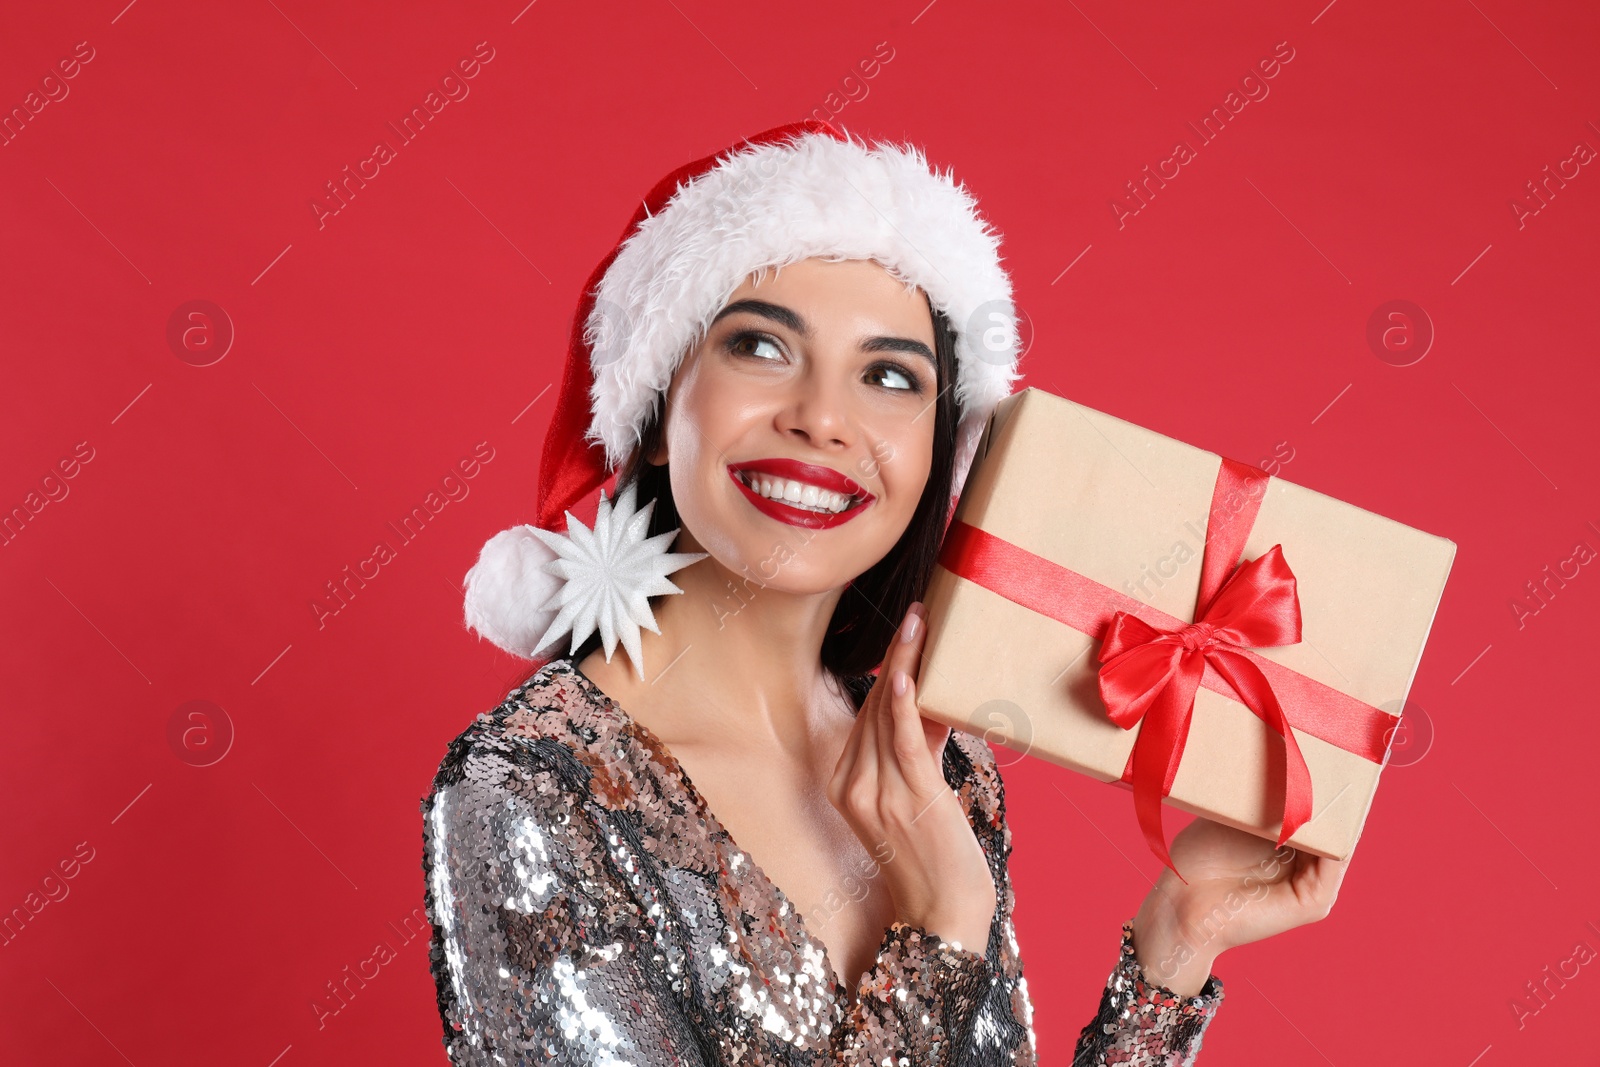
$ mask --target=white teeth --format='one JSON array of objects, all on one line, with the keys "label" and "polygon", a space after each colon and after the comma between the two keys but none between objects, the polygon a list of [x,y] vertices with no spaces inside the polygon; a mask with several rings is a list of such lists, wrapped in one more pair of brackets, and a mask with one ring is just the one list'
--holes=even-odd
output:
[{"label": "white teeth", "polygon": [[814,485],[752,472],[739,472],[744,483],[765,498],[778,500],[803,509],[829,513],[837,513],[846,510],[856,498],[824,489]]}]

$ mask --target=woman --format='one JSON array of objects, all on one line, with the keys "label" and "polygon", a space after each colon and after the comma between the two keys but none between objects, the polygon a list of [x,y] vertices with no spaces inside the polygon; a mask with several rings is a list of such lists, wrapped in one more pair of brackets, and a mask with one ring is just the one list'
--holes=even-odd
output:
[{"label": "woman", "polygon": [[[1016,337],[990,328],[1012,311],[993,236],[964,191],[929,169],[917,150],[860,144],[817,122],[772,130],[670,175],[648,197],[585,291],[541,471],[540,524],[498,534],[468,576],[467,623],[504,648],[547,663],[453,741],[422,807],[432,958],[447,1051],[456,1064],[1035,1064],[1031,1000],[1015,939],[1003,782],[987,744],[919,717],[914,683],[926,630],[919,602],[985,420],[1016,377]],[[1098,1010],[1079,1035],[1073,1063],[1190,1064],[1224,994],[1210,967],[1220,951],[1323,917],[1333,902],[1344,865],[1274,852],[1270,842],[1198,819],[1173,841],[1187,884],[1166,872],[1129,922]],[[617,497],[601,501],[593,532],[571,519],[566,538],[552,532],[557,517],[615,470]]]}]

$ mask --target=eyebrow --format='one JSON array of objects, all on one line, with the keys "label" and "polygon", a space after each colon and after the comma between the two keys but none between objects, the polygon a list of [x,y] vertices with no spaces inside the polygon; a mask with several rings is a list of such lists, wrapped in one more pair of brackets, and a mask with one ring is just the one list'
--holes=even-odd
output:
[{"label": "eyebrow", "polygon": [[[777,323],[804,338],[809,339],[812,335],[810,327],[801,316],[790,308],[764,300],[745,299],[731,303],[722,309],[712,320],[713,324],[728,315],[741,312],[753,314]],[[860,347],[867,352],[898,352],[916,355],[926,360],[937,378],[938,365],[934,353],[925,343],[909,338],[886,336],[875,336],[865,340]]]}]

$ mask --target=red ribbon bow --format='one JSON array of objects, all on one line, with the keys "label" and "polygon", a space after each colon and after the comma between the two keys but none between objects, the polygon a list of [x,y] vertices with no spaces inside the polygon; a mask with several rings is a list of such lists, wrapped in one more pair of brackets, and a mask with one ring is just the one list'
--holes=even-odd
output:
[{"label": "red ribbon bow", "polygon": [[1311,815],[1311,778],[1287,717],[1268,679],[1241,649],[1293,644],[1301,641],[1301,616],[1295,578],[1278,545],[1274,545],[1267,553],[1237,568],[1192,624],[1164,631],[1125,611],[1115,612],[1100,651],[1099,687],[1111,719],[1125,730],[1143,722],[1132,756],[1132,781],[1137,819],[1153,851],[1177,873],[1167,848],[1162,823],[1162,799],[1170,793],[1187,739],[1196,693],[1209,663],[1244,703],[1285,740],[1287,776],[1282,830],[1277,843],[1281,846]]}]

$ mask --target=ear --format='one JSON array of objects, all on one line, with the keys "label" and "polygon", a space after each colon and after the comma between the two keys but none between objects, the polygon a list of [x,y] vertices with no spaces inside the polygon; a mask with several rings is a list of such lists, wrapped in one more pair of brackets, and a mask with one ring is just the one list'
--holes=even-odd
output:
[{"label": "ear", "polygon": [[678,369],[674,374],[674,380],[664,394],[658,394],[655,401],[659,414],[653,415],[657,423],[657,445],[651,452],[643,457],[644,461],[650,465],[659,467],[667,464],[670,458],[667,442],[666,422],[678,373],[683,369],[684,361],[680,360]]}]

